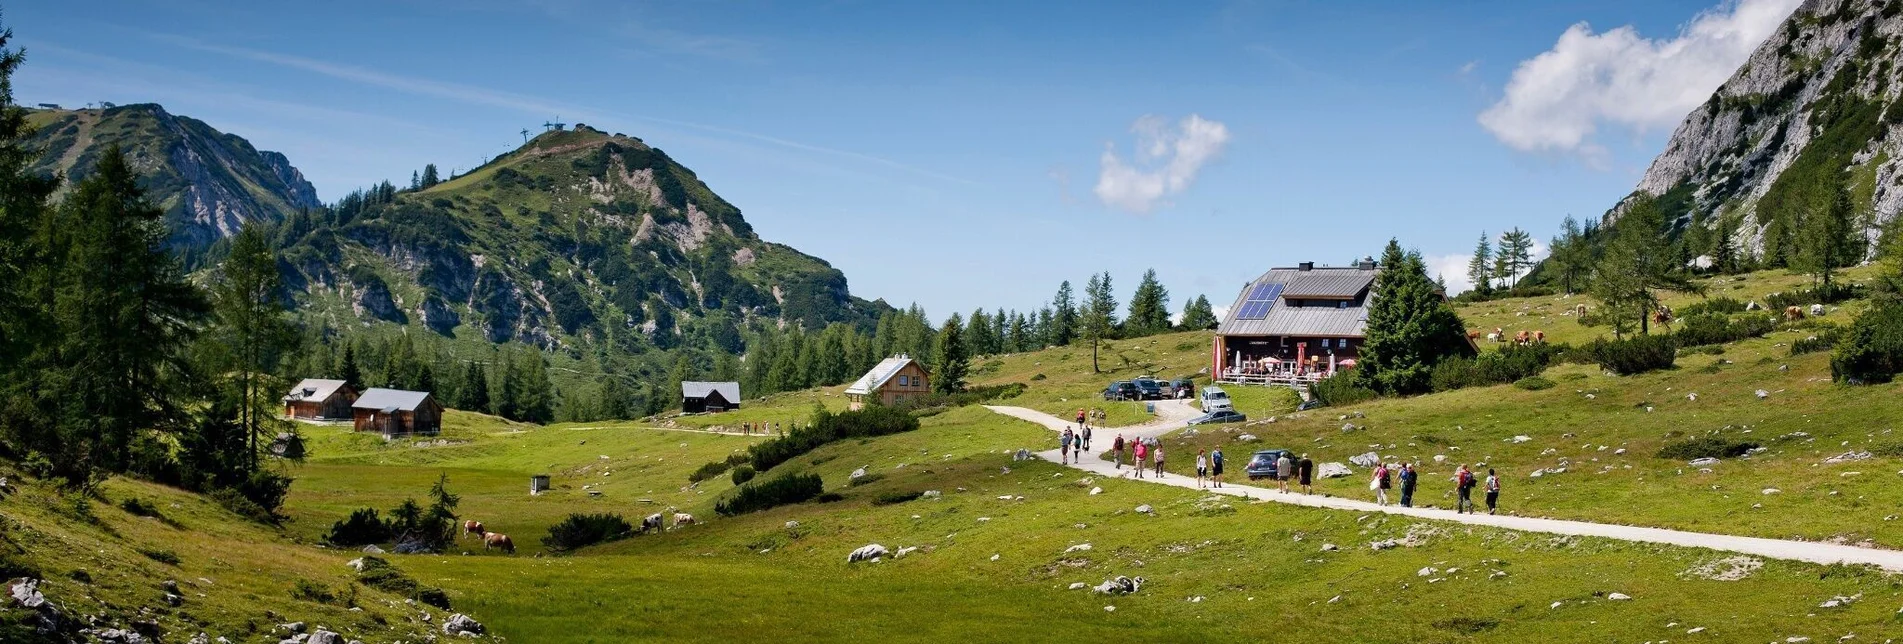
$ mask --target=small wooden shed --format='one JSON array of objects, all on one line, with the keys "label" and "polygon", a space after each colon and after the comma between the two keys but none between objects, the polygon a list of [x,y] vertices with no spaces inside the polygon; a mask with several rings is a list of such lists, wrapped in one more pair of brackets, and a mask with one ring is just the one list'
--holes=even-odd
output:
[{"label": "small wooden shed", "polygon": [[740,408],[740,390],[738,382],[715,382],[685,381],[681,383],[682,393],[682,410],[687,413],[722,412]]},{"label": "small wooden shed", "polygon": [[891,406],[926,395],[930,392],[929,373],[920,363],[903,353],[883,360],[845,390],[850,403],[850,409],[857,410],[869,403]]},{"label": "small wooden shed", "polygon": [[413,434],[436,434],[440,432],[443,408],[430,393],[380,388],[370,388],[361,395],[352,406],[356,431],[374,431],[390,436]]},{"label": "small wooden shed", "polygon": [[317,419],[345,418],[352,416],[351,407],[358,397],[358,393],[343,380],[317,379],[303,379],[281,399],[285,406],[285,415],[290,418]]}]

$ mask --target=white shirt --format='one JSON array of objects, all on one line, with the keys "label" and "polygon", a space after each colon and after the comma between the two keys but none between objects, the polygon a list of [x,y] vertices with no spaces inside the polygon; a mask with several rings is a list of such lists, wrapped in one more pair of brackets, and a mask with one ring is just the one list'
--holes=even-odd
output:
[{"label": "white shirt", "polygon": [[1200,469],[1206,468],[1207,464],[1205,455],[1199,454],[1197,458],[1196,465],[1197,468]]}]

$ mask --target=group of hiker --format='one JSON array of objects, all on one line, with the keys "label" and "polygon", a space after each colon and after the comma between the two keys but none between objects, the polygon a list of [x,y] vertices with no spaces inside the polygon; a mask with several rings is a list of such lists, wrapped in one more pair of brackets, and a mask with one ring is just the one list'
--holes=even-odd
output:
[{"label": "group of hiker", "polygon": [[[1394,486],[1394,479],[1399,478],[1399,504],[1403,507],[1413,507],[1413,497],[1418,481],[1418,472],[1411,463],[1404,462],[1395,467],[1384,462],[1376,464],[1368,486],[1375,494],[1375,502],[1380,505],[1389,505],[1388,490]],[[1477,513],[1472,496],[1474,487],[1484,486],[1488,514],[1496,514],[1501,486],[1499,477],[1493,469],[1489,469],[1483,483],[1467,465],[1463,464],[1458,467],[1453,478],[1457,495],[1456,513]]]}]

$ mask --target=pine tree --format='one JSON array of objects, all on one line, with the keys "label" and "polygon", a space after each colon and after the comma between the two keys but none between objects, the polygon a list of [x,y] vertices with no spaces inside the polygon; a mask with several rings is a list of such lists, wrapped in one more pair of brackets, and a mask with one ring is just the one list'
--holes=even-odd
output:
[{"label": "pine tree", "polygon": [[275,413],[284,384],[275,374],[283,353],[292,347],[295,337],[282,304],[282,284],[276,258],[260,228],[249,224],[231,239],[230,254],[213,277],[212,296],[218,323],[214,331],[217,346],[223,349],[220,363],[212,367],[231,380],[223,384],[228,396],[234,399],[238,425],[247,438],[246,446],[250,468],[256,470],[259,455],[285,424]]},{"label": "pine tree", "polygon": [[1214,315],[1212,306],[1205,296],[1199,295],[1186,306],[1183,316],[1181,327],[1188,330],[1203,330],[1216,327],[1220,322]]},{"label": "pine tree", "polygon": [[1531,254],[1533,244],[1532,235],[1516,227],[1502,234],[1498,252],[1496,254],[1497,263],[1502,264],[1506,270],[1504,274],[1495,276],[1509,280],[1508,288],[1515,288],[1520,275],[1532,267]]},{"label": "pine tree", "polygon": [[1125,324],[1132,337],[1164,332],[1170,330],[1169,297],[1167,290],[1158,282],[1154,269],[1148,269],[1143,275],[1129,303],[1129,316]]},{"label": "pine tree", "polygon": [[1732,231],[1721,221],[1714,232],[1713,253],[1713,269],[1722,274],[1730,274],[1738,271],[1738,254]]},{"label": "pine tree", "polygon": [[1845,182],[1840,179],[1834,183],[1834,195],[1828,206],[1820,211],[1810,213],[1803,221],[1794,266],[1819,279],[1823,293],[1831,293],[1833,275],[1839,269],[1854,265],[1864,259],[1865,241],[1857,225],[1855,209]]},{"label": "pine tree", "polygon": [[1468,277],[1473,286],[1473,289],[1482,295],[1491,294],[1494,274],[1493,263],[1493,252],[1490,238],[1483,230],[1468,267]]},{"label": "pine tree", "polygon": [[362,391],[365,387],[365,383],[357,356],[356,345],[354,341],[345,340],[344,348],[334,372],[339,380],[345,381],[353,390]]},{"label": "pine tree", "polygon": [[1397,240],[1391,240],[1384,250],[1381,262],[1383,269],[1377,276],[1372,289],[1365,334],[1366,342],[1360,352],[1359,379],[1388,394],[1406,395],[1429,391],[1433,368],[1446,358],[1470,354],[1474,351],[1466,338],[1463,324],[1435,283],[1427,277],[1425,264],[1418,253],[1403,252]]},{"label": "pine tree", "polygon": [[1022,313],[1013,311],[1010,316],[1010,320],[1007,330],[1007,345],[1011,353],[1030,351],[1030,347],[1027,321]]},{"label": "pine tree", "polygon": [[433,164],[427,164],[422,172],[420,183],[422,188],[427,189],[440,183],[437,167]]},{"label": "pine tree", "polygon": [[982,307],[972,312],[966,323],[962,339],[971,352],[981,355],[996,353],[993,339],[990,335],[992,326],[989,317]]},{"label": "pine tree", "polygon": [[1039,310],[1037,318],[1035,340],[1038,346],[1031,347],[1034,350],[1059,345],[1055,338],[1056,328],[1055,316],[1052,307],[1046,306]]},{"label": "pine tree", "polygon": [[963,337],[964,333],[957,315],[955,313],[941,328],[936,338],[933,357],[934,372],[931,382],[934,391],[941,393],[956,393],[964,390],[966,377],[969,369],[969,356]]},{"label": "pine tree", "polygon": [[1079,312],[1075,303],[1071,286],[1068,281],[1063,281],[1053,300],[1048,343],[1053,346],[1067,346],[1077,337],[1079,330]]},{"label": "pine tree", "polygon": [[613,420],[626,420],[636,417],[632,390],[627,387],[623,377],[615,374],[604,374],[598,410],[603,418]]},{"label": "pine tree", "polygon": [[991,353],[1009,353],[1013,351],[1008,341],[1009,319],[1005,310],[999,307],[990,317],[991,325],[991,337],[993,344]]},{"label": "pine tree", "polygon": [[520,362],[523,366],[522,375],[523,384],[520,390],[521,400],[519,406],[522,416],[519,420],[537,423],[548,423],[553,417],[554,390],[549,380],[546,362],[540,352],[530,350]]},{"label": "pine tree", "polygon": [[1667,245],[1667,223],[1654,198],[1643,195],[1629,205],[1625,213],[1612,228],[1603,256],[1597,260],[1588,291],[1609,311],[1618,312],[1610,316],[1616,336],[1627,330],[1635,318],[1642,332],[1648,333],[1651,314],[1658,304],[1657,291],[1698,292],[1702,290],[1683,274],[1682,267],[1669,256]]},{"label": "pine tree", "polygon": [[1548,263],[1564,291],[1569,294],[1579,292],[1579,286],[1592,268],[1590,260],[1590,240],[1586,239],[1577,220],[1569,214],[1563,221],[1561,234],[1552,240]]},{"label": "pine tree", "polygon": [[482,413],[492,413],[489,392],[489,383],[482,362],[475,360],[471,360],[467,363],[461,389],[461,409]]},{"label": "pine tree", "polygon": [[1118,304],[1115,298],[1110,274],[1107,272],[1091,277],[1085,288],[1085,301],[1079,316],[1080,329],[1083,337],[1090,342],[1091,349],[1093,373],[1100,372],[1099,355],[1099,344],[1110,337],[1116,327],[1115,312]]}]

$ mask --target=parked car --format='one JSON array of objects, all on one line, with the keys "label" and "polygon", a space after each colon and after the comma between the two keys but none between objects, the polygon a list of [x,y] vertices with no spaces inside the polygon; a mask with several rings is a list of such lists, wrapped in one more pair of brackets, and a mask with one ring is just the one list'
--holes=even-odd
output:
[{"label": "parked car", "polygon": [[1256,451],[1243,470],[1250,481],[1275,477],[1279,474],[1276,470],[1278,460],[1285,454],[1289,456],[1292,462],[1299,462],[1299,457],[1289,450],[1279,449]]},{"label": "parked car", "polygon": [[1103,393],[1104,400],[1109,401],[1139,400],[1140,393],[1136,385],[1129,381],[1116,381],[1109,385]]},{"label": "parked car", "polygon": [[1324,405],[1319,398],[1312,398],[1301,403],[1298,407],[1297,411],[1306,411],[1323,407]]},{"label": "parked car", "polygon": [[1162,386],[1154,379],[1147,377],[1140,377],[1131,382],[1139,391],[1139,400],[1159,400],[1165,398]]},{"label": "parked car", "polygon": [[1195,392],[1193,378],[1178,378],[1172,385],[1172,390],[1171,397],[1179,399],[1187,399],[1193,396]]},{"label": "parked car", "polygon": [[1226,392],[1219,387],[1213,386],[1203,387],[1200,408],[1205,413],[1216,411],[1233,409],[1233,404]]},{"label": "parked car", "polygon": [[1189,420],[1188,424],[1194,425],[1201,424],[1212,424],[1242,422],[1247,420],[1245,415],[1230,409],[1223,409],[1207,413]]}]

